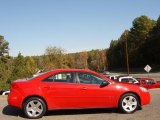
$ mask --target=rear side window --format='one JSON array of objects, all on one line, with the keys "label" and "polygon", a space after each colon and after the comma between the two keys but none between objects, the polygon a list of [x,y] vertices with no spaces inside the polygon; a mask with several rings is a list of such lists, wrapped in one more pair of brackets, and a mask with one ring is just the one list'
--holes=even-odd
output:
[{"label": "rear side window", "polygon": [[67,72],[65,73],[61,73],[55,74],[43,80],[43,82],[67,82],[74,83],[75,81],[74,73],[71,73]]}]

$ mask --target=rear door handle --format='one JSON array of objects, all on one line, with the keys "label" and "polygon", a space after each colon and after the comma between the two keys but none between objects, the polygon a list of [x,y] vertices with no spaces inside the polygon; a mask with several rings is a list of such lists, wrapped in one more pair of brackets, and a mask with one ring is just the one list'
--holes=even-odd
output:
[{"label": "rear door handle", "polygon": [[42,88],[49,89],[53,88],[53,86],[45,86]]}]

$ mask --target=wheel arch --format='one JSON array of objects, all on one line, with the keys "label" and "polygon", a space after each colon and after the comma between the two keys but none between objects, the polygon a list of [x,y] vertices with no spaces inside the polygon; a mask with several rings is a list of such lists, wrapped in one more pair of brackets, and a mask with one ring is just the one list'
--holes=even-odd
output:
[{"label": "wheel arch", "polygon": [[124,93],[119,97],[118,103],[118,107],[120,102],[120,101],[123,95],[127,94],[131,94],[129,93],[136,95],[139,101],[139,106],[141,106],[141,100],[140,95],[135,92],[129,91]]}]

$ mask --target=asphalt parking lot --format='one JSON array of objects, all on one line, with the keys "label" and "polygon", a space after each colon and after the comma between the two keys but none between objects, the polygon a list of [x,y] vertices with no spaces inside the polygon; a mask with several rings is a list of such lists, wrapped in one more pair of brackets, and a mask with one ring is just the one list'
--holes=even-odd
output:
[{"label": "asphalt parking lot", "polygon": [[[41,120],[81,120],[117,120],[115,119],[122,120],[158,120],[160,117],[160,89],[153,89],[155,90],[150,90],[151,96],[151,102],[149,105],[143,106],[142,110],[139,110],[133,114],[123,114],[119,113],[116,109],[98,109],[80,110],[71,110],[53,111],[47,112],[47,113]],[[0,96],[0,120],[19,120],[26,119],[23,114],[21,110],[8,106],[7,105],[7,97],[5,96]]]}]

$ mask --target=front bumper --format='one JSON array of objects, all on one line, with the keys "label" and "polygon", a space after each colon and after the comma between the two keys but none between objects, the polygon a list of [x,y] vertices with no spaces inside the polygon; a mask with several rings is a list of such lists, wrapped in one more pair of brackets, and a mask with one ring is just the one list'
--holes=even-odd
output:
[{"label": "front bumper", "polygon": [[149,104],[151,100],[151,97],[149,92],[143,92],[141,95],[141,106]]}]

